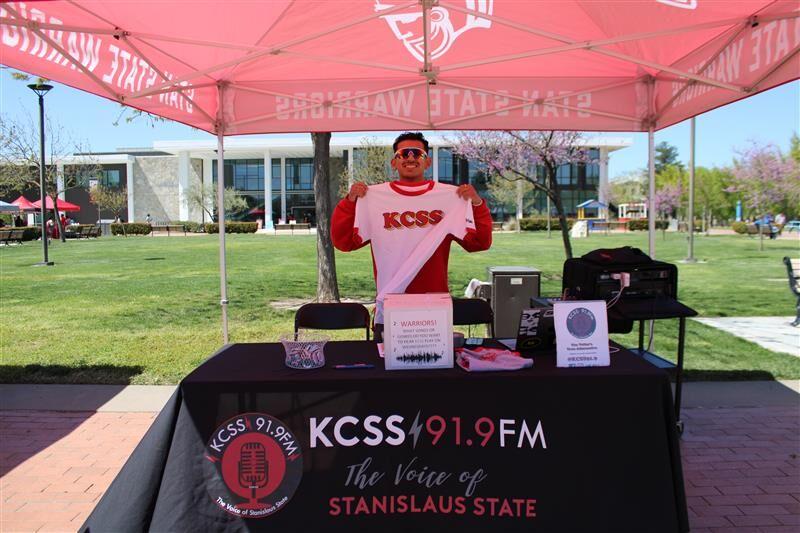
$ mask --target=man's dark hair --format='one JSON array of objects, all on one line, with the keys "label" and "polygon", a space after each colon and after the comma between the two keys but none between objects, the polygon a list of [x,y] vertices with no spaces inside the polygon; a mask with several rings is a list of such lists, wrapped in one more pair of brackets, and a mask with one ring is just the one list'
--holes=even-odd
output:
[{"label": "man's dark hair", "polygon": [[399,143],[406,140],[418,141],[422,143],[427,154],[429,151],[429,143],[421,132],[404,132],[396,138],[393,144],[393,151],[397,151]]}]

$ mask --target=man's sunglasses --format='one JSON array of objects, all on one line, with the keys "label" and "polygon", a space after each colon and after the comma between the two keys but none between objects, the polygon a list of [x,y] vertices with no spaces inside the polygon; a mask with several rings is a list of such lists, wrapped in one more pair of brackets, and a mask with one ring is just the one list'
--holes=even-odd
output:
[{"label": "man's sunglasses", "polygon": [[410,147],[412,148],[405,148],[399,149],[395,152],[394,157],[395,159],[399,159],[401,160],[406,159],[410,156],[414,159],[423,159],[428,157],[426,151],[420,148]]}]

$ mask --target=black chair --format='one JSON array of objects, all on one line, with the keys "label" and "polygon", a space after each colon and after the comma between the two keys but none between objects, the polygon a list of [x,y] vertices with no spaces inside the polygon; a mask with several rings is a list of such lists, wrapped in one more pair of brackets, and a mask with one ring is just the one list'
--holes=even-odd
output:
[{"label": "black chair", "polygon": [[294,330],[296,339],[300,328],[325,329],[333,330],[338,329],[346,329],[365,328],[366,340],[370,340],[370,316],[368,310],[363,305],[356,303],[310,303],[302,306],[296,311]]},{"label": "black chair", "polygon": [[[453,325],[468,325],[487,324],[487,330],[490,338],[493,336],[493,324],[494,318],[493,311],[490,304],[486,300],[479,298],[453,298]],[[471,332],[471,328],[468,328],[468,332]]]}]

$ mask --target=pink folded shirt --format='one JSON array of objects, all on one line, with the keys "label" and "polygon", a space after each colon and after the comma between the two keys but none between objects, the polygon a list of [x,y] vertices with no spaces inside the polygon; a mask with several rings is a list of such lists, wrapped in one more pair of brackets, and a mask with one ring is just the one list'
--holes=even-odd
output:
[{"label": "pink folded shirt", "polygon": [[519,353],[514,351],[501,349],[477,347],[473,349],[461,348],[456,349],[456,360],[458,365],[463,369],[470,372],[504,371],[517,370],[525,368],[529,368],[533,366],[533,360],[521,357]]}]

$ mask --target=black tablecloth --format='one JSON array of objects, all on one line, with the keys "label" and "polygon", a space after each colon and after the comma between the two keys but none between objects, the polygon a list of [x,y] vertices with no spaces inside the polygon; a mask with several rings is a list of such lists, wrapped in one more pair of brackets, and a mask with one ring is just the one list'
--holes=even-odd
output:
[{"label": "black tablecloth", "polygon": [[[624,532],[689,531],[670,385],[665,374],[624,349],[613,355],[611,367],[556,369],[554,354],[536,355],[534,368],[518,372],[467,373],[459,369],[385,372],[373,344],[365,342],[330,342],[325,349],[328,365],[323,369],[300,371],[285,367],[281,344],[238,344],[225,347],[185,378],[86,522],[84,531],[452,531],[509,531]],[[269,454],[269,479],[281,479],[280,489],[259,497],[258,506],[273,505],[267,516],[244,519],[232,505],[248,501],[245,477],[249,462],[232,463],[217,451],[235,441],[236,424],[260,425],[266,431],[264,422],[290,430],[279,443],[286,457],[274,462]],[[333,363],[374,362],[375,369],[335,370]],[[235,469],[228,477],[221,476],[222,468]],[[337,437],[336,425],[345,418]]]}]

